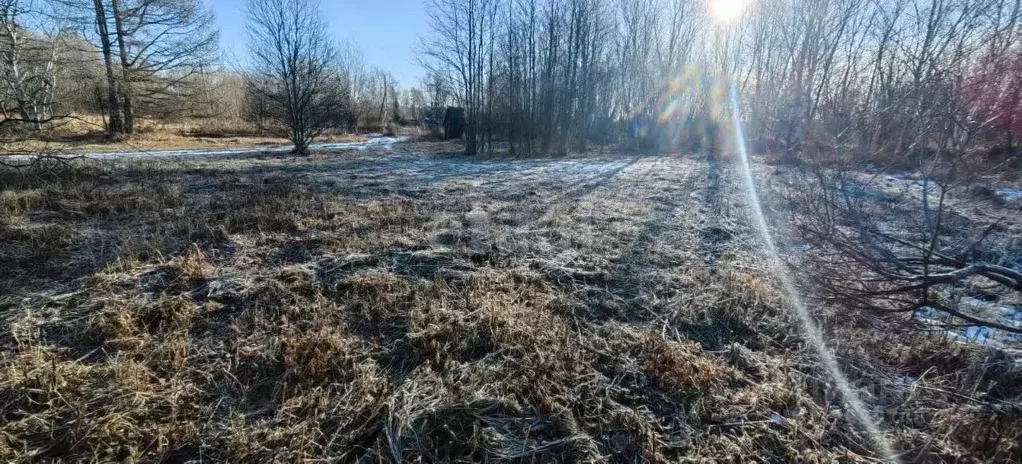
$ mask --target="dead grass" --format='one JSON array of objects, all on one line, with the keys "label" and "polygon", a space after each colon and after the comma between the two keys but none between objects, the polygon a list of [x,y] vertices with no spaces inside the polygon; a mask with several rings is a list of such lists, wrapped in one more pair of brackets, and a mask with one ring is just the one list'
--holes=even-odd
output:
[{"label": "dead grass", "polygon": [[[301,158],[224,159],[187,165],[89,164],[65,171],[0,174],[1,309],[7,330],[0,336],[0,460],[35,460],[390,461],[748,461],[847,462],[879,459],[843,411],[841,400],[791,324],[760,256],[728,167],[708,168],[703,159],[613,157],[532,162],[487,161],[366,151]],[[1017,367],[977,347],[875,331],[821,311],[840,359],[904,460],[1018,460]]]},{"label": "dead grass", "polygon": [[[171,121],[141,119],[136,121],[136,133],[114,140],[105,133],[103,120],[97,116],[79,115],[61,122],[43,134],[25,133],[17,141],[5,143],[4,150],[11,153],[64,152],[72,150],[87,152],[166,150],[170,149],[251,147],[284,145],[290,142],[278,134],[285,133],[280,130],[270,130],[245,121],[219,119],[221,118],[175,120]],[[363,140],[359,135],[342,133],[329,133],[316,140],[320,142],[351,142]]]}]

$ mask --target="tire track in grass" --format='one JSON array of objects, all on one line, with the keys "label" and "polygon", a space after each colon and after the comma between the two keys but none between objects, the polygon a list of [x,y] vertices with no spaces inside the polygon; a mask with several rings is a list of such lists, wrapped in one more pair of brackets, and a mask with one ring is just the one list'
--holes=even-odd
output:
[{"label": "tire track in grass", "polygon": [[688,169],[675,169],[686,164],[675,158],[646,158],[632,171],[616,178],[617,183],[596,191],[574,209],[564,213],[575,218],[566,232],[576,237],[570,245],[558,247],[565,251],[550,261],[542,263],[558,284],[572,295],[575,309],[591,312],[591,316],[623,320],[634,316],[643,300],[657,300],[655,296],[647,297],[652,291],[643,287],[641,283],[646,275],[660,271],[661,263],[655,262],[659,253],[654,252],[660,236],[670,229],[671,218],[682,216],[674,212],[682,207],[670,193],[665,198],[660,189],[680,190],[672,173],[683,172],[682,183],[692,175]]}]

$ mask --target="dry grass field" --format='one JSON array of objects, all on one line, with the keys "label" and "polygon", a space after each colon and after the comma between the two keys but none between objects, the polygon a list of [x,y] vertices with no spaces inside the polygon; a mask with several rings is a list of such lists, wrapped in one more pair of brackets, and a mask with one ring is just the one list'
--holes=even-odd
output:
[{"label": "dry grass field", "polygon": [[[731,163],[692,156],[601,156],[546,160],[482,160],[457,156],[453,144],[414,142],[379,150],[319,153],[307,158],[262,155],[184,160],[78,161],[74,170],[60,165],[0,171],[0,461],[385,461],[673,462],[681,461],[866,462],[882,460],[842,407],[843,402],[785,308],[748,216],[748,201]],[[877,330],[831,308],[813,307],[829,345],[903,462],[1009,461],[1022,459],[1022,413],[1018,405],[1021,371],[986,348],[931,335]],[[786,205],[766,187],[768,211],[783,211]]]},{"label": "dry grass field", "polygon": [[[20,137],[14,136],[12,141],[4,141],[4,153],[24,153],[91,152],[165,150],[170,149],[252,147],[284,145],[290,143],[286,138],[270,134],[268,130],[260,129],[247,122],[214,118],[187,118],[171,122],[156,120],[139,119],[136,133],[117,140],[111,140],[105,132],[103,119],[96,116],[86,115],[62,120],[43,133],[26,132]],[[328,133],[319,138],[320,142],[348,142],[364,140],[361,136],[348,133]]]}]

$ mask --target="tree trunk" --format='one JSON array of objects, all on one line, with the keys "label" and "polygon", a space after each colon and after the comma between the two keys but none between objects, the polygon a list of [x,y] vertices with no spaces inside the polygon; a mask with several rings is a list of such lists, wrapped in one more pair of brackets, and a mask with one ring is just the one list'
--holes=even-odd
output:
[{"label": "tree trunk", "polygon": [[388,87],[387,84],[387,77],[385,73],[383,76],[383,85],[382,87],[383,91],[383,95],[381,104],[380,109],[380,125],[382,130],[386,126],[385,111],[387,100]]},{"label": "tree trunk", "polygon": [[123,133],[123,115],[120,103],[118,99],[118,84],[114,74],[114,64],[106,16],[102,2],[102,0],[93,0],[96,17],[96,21],[101,42],[102,54],[103,54],[108,84],[107,93],[107,97],[109,109],[109,121],[107,125],[107,130],[110,135],[115,135]]},{"label": "tree trunk", "polygon": [[309,144],[307,140],[302,136],[298,135],[293,135],[292,140],[294,147],[293,153],[296,155],[300,155],[304,156],[309,154],[308,147],[309,149]]},{"label": "tree trunk", "polygon": [[123,114],[124,118],[123,129],[124,134],[129,134],[133,133],[134,127],[134,119],[132,99],[131,84],[129,77],[130,64],[128,58],[128,53],[125,44],[125,35],[118,0],[111,0],[111,5],[115,23],[115,30],[117,38],[121,68],[122,81],[119,89],[123,103]]}]

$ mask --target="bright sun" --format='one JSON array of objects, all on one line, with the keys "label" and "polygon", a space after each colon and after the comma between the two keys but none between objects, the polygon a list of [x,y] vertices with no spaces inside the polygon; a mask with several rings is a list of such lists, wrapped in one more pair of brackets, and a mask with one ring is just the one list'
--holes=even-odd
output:
[{"label": "bright sun", "polygon": [[745,6],[745,0],[710,0],[712,13],[715,18],[721,21],[729,21],[734,19],[740,15],[743,11]]}]

